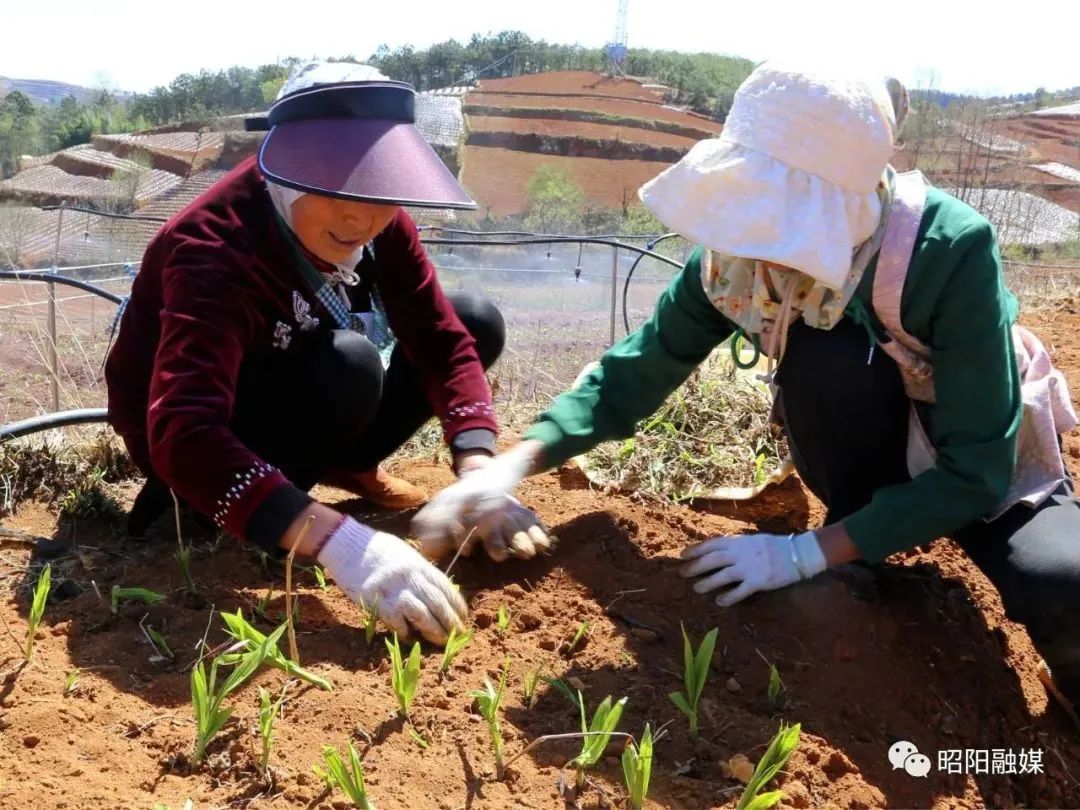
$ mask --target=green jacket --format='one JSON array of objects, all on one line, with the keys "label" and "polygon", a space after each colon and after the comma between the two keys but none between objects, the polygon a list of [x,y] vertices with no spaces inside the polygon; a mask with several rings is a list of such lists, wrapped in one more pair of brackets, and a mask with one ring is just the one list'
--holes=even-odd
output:
[{"label": "green jacket", "polygon": [[[933,406],[931,438],[938,452],[936,466],[907,483],[881,488],[866,506],[842,521],[864,559],[873,561],[954,532],[988,514],[1004,497],[1012,476],[1022,409],[1019,377],[1013,353],[1011,327],[1018,315],[1017,299],[1005,288],[996,236],[990,223],[965,203],[931,187],[901,301],[901,320],[905,329],[932,349],[937,404]],[[596,368],[576,390],[561,394],[525,435],[544,444],[546,465],[554,466],[607,440],[632,436],[639,421],[654,412],[734,328],[708,301],[701,281],[699,248],[660,297],[650,321],[605,352]],[[855,294],[870,313],[875,257]]]}]

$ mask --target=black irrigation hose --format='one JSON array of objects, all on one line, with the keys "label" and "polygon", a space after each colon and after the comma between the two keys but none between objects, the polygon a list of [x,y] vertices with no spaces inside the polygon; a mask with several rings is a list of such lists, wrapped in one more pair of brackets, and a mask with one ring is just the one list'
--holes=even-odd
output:
[{"label": "black irrigation hose", "polygon": [[39,210],[45,211],[62,210],[70,212],[74,212],[85,213],[111,219],[151,222],[162,224],[168,221],[167,218],[142,215],[123,214],[100,211],[92,208],[71,206],[50,205],[48,206],[42,206]]},{"label": "black irrigation hose", "polygon": [[5,271],[0,271],[0,280],[27,281],[53,283],[73,287],[96,295],[118,305],[122,304],[124,298],[106,290],[84,281],[63,276],[39,272]]},{"label": "black irrigation hose", "polygon": [[509,246],[537,244],[557,244],[561,243],[582,244],[599,244],[633,252],[650,257],[679,269],[683,268],[681,264],[667,257],[649,250],[610,239],[599,237],[576,237],[549,236],[540,238],[502,239],[498,240],[454,239],[422,239],[424,245],[481,246],[486,245]]},{"label": "black irrigation hose", "polygon": [[107,422],[107,409],[101,408],[92,408],[64,411],[35,417],[6,425],[0,426],[0,443],[1,443],[46,430],[75,425]]},{"label": "black irrigation hose", "polygon": [[[455,229],[437,225],[423,225],[417,227],[421,231],[439,231],[443,233],[456,234],[467,236],[508,236],[531,237],[548,237],[562,241],[575,241],[582,238],[580,234],[554,234],[520,231],[478,231]],[[593,238],[616,239],[631,239],[650,240],[662,238],[644,234],[593,234]]]},{"label": "black irrigation hose", "polygon": [[[625,331],[627,335],[631,332],[628,319],[628,293],[631,280],[637,267],[644,255],[639,255],[631,266],[624,282],[622,298],[622,311]],[[664,240],[678,236],[679,234],[672,232],[658,237],[654,240],[646,244],[646,248],[651,250]]]}]

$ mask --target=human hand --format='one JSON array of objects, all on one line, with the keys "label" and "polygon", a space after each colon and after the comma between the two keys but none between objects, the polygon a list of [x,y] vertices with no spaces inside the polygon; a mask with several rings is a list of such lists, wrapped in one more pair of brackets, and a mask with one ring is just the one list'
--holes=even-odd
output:
[{"label": "human hand", "polygon": [[[415,515],[412,521],[412,532],[420,540],[423,554],[432,560],[460,547],[473,534],[482,542],[496,560],[500,558],[499,547],[513,553],[513,542],[498,541],[497,536],[513,540],[523,525],[526,536],[531,528],[542,528],[532,512],[526,517],[521,511],[529,512],[508,495],[533,468],[536,462],[535,448],[524,442],[508,452],[493,458],[465,474],[455,483],[435,495],[428,504]],[[507,528],[512,528],[511,534],[506,538]],[[532,543],[543,541],[537,536]],[[532,520],[535,526],[524,526]]]},{"label": "human hand", "polygon": [[735,586],[716,597],[716,604],[726,607],[733,605],[755,592],[778,589],[812,577],[827,569],[826,561],[814,532],[810,531],[797,535],[756,534],[732,537],[717,537],[684,549],[680,557],[687,562],[679,570],[683,577],[701,577],[693,586],[698,593],[706,593],[731,584]]},{"label": "human hand", "polygon": [[500,504],[491,506],[475,525],[471,536],[464,541],[461,550],[462,556],[471,556],[478,543],[482,544],[489,557],[496,562],[502,562],[509,558],[530,559],[541,553],[554,549],[555,541],[536,514],[523,505],[512,496],[505,495]]},{"label": "human hand", "polygon": [[379,617],[402,638],[410,636],[412,627],[434,644],[445,644],[451,628],[461,628],[467,615],[467,607],[460,593],[446,576],[408,544],[396,536],[374,530],[347,516],[331,535],[318,553],[318,561],[350,599],[369,608],[376,606]]}]

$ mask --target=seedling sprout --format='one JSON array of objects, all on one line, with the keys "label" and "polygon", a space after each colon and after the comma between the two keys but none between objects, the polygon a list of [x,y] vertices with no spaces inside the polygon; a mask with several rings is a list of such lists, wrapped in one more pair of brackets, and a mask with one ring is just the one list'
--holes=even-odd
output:
[{"label": "seedling sprout", "polygon": [[627,701],[626,696],[613,704],[610,696],[606,697],[597,708],[593,716],[591,723],[587,723],[583,696],[578,691],[578,703],[580,711],[582,734],[585,735],[581,753],[569,764],[577,769],[575,787],[579,790],[585,785],[585,771],[599,761],[610,740],[612,734],[615,730]]},{"label": "seedling sprout", "polygon": [[675,692],[669,694],[670,701],[689,718],[691,736],[696,739],[698,735],[698,711],[700,700],[708,674],[719,629],[715,628],[707,633],[695,654],[684,627],[681,627],[684,641],[684,675],[685,693]]},{"label": "seedling sprout", "polygon": [[470,629],[460,634],[455,626],[451,630],[445,646],[444,654],[438,672],[445,675],[449,670],[455,658],[469,643],[474,635],[474,631]]},{"label": "seedling sprout", "polygon": [[653,754],[653,745],[654,741],[650,725],[647,722],[640,743],[636,744],[631,740],[623,751],[622,760],[625,780],[629,795],[629,805],[632,810],[642,810],[649,787]]},{"label": "seedling sprout", "polygon": [[407,719],[409,710],[415,696],[420,673],[421,659],[421,653],[419,641],[414,643],[407,660],[403,659],[397,634],[395,632],[392,643],[388,638],[385,642],[391,658],[391,664],[392,686],[399,704],[399,713],[401,717]]},{"label": "seedling sprout", "polygon": [[479,711],[487,723],[496,765],[496,778],[502,780],[505,770],[503,751],[503,740],[498,715],[504,693],[509,671],[510,662],[508,657],[504,663],[503,670],[497,690],[492,684],[490,680],[485,678],[484,689],[469,692],[469,696],[476,700]]},{"label": "seedling sprout", "polygon": [[157,592],[139,587],[122,587],[118,585],[114,585],[111,590],[110,610],[112,615],[116,617],[121,602],[125,600],[132,601],[139,601],[149,605],[155,604],[164,600],[166,596]]},{"label": "seedling sprout", "polygon": [[737,805],[735,810],[767,810],[779,802],[783,797],[783,791],[760,792],[779,772],[785,765],[798,744],[801,730],[801,724],[789,726],[782,723],[776,735],[772,738],[766,751],[757,765]]},{"label": "seedling sprout", "polygon": [[43,616],[51,585],[51,564],[46,564],[41,573],[35,585],[31,606],[28,618],[28,625],[26,641],[25,660],[27,664],[32,663],[34,652],[36,631]]},{"label": "seedling sprout", "polygon": [[323,754],[326,765],[326,772],[317,769],[316,773],[322,777],[331,788],[338,787],[352,801],[353,805],[361,810],[376,810],[367,795],[362,764],[350,740],[347,745],[349,765],[348,769],[334,746],[323,746]]}]

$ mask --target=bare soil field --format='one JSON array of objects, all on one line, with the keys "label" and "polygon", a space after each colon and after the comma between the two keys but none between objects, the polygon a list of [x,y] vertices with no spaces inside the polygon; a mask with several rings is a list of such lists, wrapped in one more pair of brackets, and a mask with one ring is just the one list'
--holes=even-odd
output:
[{"label": "bare soil field", "polygon": [[610,114],[665,121],[704,129],[719,133],[723,124],[654,103],[630,99],[575,96],[535,96],[484,92],[467,94],[464,103],[494,106],[535,108],[551,110],[553,118],[559,109],[577,109]]},{"label": "bare soil field", "polygon": [[540,165],[551,165],[569,171],[589,199],[595,204],[620,208],[626,200],[634,203],[639,186],[669,167],[667,163],[625,160],[613,161],[597,158],[574,158],[487,147],[466,146],[463,151],[462,184],[496,216],[521,212],[527,204],[526,186]]},{"label": "bare soil field", "polygon": [[[582,688],[590,710],[606,695],[629,698],[621,729],[637,734],[645,723],[672,723],[657,749],[649,808],[732,808],[742,787],[725,765],[737,753],[756,760],[781,720],[802,723],[802,740],[779,782],[785,808],[957,807],[1080,807],[1080,785],[1072,767],[1080,758],[1080,739],[1036,680],[1037,657],[1026,634],[1004,616],[994,589],[954,546],[943,539],[858,575],[834,574],[724,610],[691,592],[675,570],[675,557],[687,543],[712,535],[752,530],[791,531],[821,523],[822,508],[795,478],[749,503],[674,508],[593,490],[569,467],[525,483],[520,498],[537,511],[562,541],[553,556],[526,563],[462,559],[453,570],[471,606],[476,635],[445,678],[435,675],[441,653],[427,646],[411,726],[426,740],[423,749],[397,719],[382,639],[365,644],[359,611],[332,587],[324,592],[307,571],[300,576],[298,642],[302,664],[333,682],[332,694],[294,685],[276,727],[272,786],[256,773],[256,685],[280,691],[282,674],[267,669],[233,697],[236,713],[199,768],[187,760],[193,735],[188,668],[204,635],[211,646],[223,641],[222,622],[210,611],[242,608],[247,616],[272,591],[263,611],[276,618],[284,611],[279,565],[264,569],[255,555],[227,537],[217,542],[186,524],[199,598],[184,597],[171,518],[159,524],[160,536],[140,545],[123,539],[118,519],[63,520],[46,504],[24,503],[3,525],[52,539],[45,547],[0,538],[0,573],[4,586],[0,693],[0,806],[17,808],[177,808],[190,798],[196,808],[342,808],[341,795],[328,793],[310,767],[321,759],[321,746],[354,741],[363,757],[373,802],[382,810],[563,808],[555,785],[576,743],[544,744],[514,762],[505,781],[495,781],[486,731],[467,694],[509,661],[510,677],[503,726],[509,758],[540,734],[573,731],[579,722],[569,701],[544,685],[530,709],[524,705],[522,676],[537,666]],[[891,767],[886,752],[895,739],[908,739],[929,755],[948,749],[1040,750],[1044,773],[1008,776],[932,774],[919,780]],[[720,636],[704,697],[700,738],[696,743],[666,694],[681,687],[680,621],[695,640],[716,626]],[[15,673],[27,614],[26,571],[49,556],[60,587],[38,632],[36,664]],[[1080,393],[1080,310],[1071,306],[1027,317]],[[579,799],[584,808],[622,808],[625,795],[614,743]],[[408,515],[378,513],[334,490],[319,489],[318,496],[390,532],[407,533]],[[151,588],[167,595],[157,606],[124,605],[114,617],[101,597],[115,584]],[[394,468],[433,491],[452,480],[444,463],[402,458]],[[139,622],[164,633],[175,660],[154,661]],[[767,661],[776,664],[784,685],[783,702],[766,701]],[[559,650],[583,620],[591,625],[585,645],[569,656]],[[109,494],[126,507],[138,482],[108,484]],[[1080,436],[1065,441],[1073,476],[1080,473]],[[500,634],[495,617],[500,606],[511,610],[510,632]],[[65,675],[78,668],[77,685],[65,696]]]},{"label": "bare soil field", "polygon": [[553,117],[549,119],[519,118],[507,116],[487,116],[469,115],[468,124],[470,132],[503,132],[604,139],[616,142],[627,142],[689,149],[696,143],[695,139],[678,135],[648,130],[637,127],[561,120]]}]

